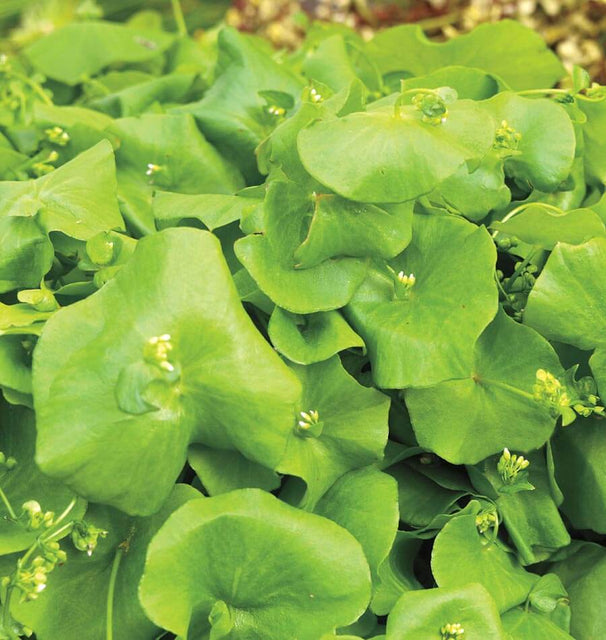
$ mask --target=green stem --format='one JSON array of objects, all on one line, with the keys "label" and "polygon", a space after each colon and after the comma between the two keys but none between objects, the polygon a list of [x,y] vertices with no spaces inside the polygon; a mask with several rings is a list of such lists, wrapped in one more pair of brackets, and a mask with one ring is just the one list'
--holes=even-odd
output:
[{"label": "green stem", "polygon": [[3,490],[0,487],[0,498],[4,504],[8,512],[11,519],[13,520],[17,520],[17,516],[11,504]]},{"label": "green stem", "polygon": [[2,619],[2,630],[6,632],[9,636],[11,640],[19,640],[19,637],[13,632],[11,622],[12,622],[10,612],[10,605],[12,594],[14,588],[11,586],[9,586],[6,591],[6,596],[3,604]]},{"label": "green stem", "polygon": [[518,278],[522,272],[525,267],[529,264],[536,253],[538,249],[533,249],[535,250],[531,250],[524,260],[520,262],[518,262],[511,277],[508,279],[507,286],[508,291],[511,292],[512,286]]},{"label": "green stem", "polygon": [[46,542],[51,541],[60,536],[66,531],[73,527],[74,523],[73,522],[69,522],[58,529],[49,533],[47,536],[43,534],[38,538],[38,542]]},{"label": "green stem", "polygon": [[11,70],[10,75],[23,82],[32,88],[35,93],[49,106],[53,106],[53,102],[48,95],[39,84],[34,81],[30,78],[23,74]]},{"label": "green stem", "polygon": [[401,109],[404,104],[404,100],[405,96],[412,94],[413,95],[417,95],[421,94],[426,95],[437,95],[437,91],[432,89],[420,88],[410,88],[412,89],[407,89],[401,92],[394,104],[394,117],[400,117],[401,113]]},{"label": "green stem", "polygon": [[182,9],[181,5],[179,0],[171,0],[172,7],[175,21],[177,26],[179,36],[183,37],[187,36],[187,28]]},{"label": "green stem", "polygon": [[535,397],[530,393],[524,391],[506,383],[490,379],[480,378],[480,383],[485,383],[504,390],[529,400],[536,402]]},{"label": "green stem", "polygon": [[124,553],[124,547],[120,546],[117,550],[114,559],[111,570],[107,597],[106,612],[106,640],[113,640],[113,609],[114,597],[117,575],[122,557]]},{"label": "green stem", "polygon": [[64,511],[57,519],[55,522],[55,526],[62,522],[72,510],[75,506],[77,501],[78,500],[74,497],[68,505]]}]

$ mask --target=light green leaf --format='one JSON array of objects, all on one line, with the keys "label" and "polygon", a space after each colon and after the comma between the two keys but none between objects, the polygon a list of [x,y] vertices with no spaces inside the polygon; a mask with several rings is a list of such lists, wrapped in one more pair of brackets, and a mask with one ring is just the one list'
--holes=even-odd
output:
[{"label": "light green leaf", "polygon": [[355,621],[365,611],[370,593],[369,570],[360,545],[348,532],[327,519],[295,509],[262,491],[252,489],[238,491],[207,499],[192,501],[173,514],[151,543],[140,589],[141,601],[148,615],[160,626],[189,639],[207,637],[226,616],[231,622],[229,636],[235,640],[262,638],[266,640],[317,640],[322,634]]},{"label": "light green leaf", "polygon": [[[216,238],[206,231],[172,228],[140,240],[130,261],[98,293],[58,312],[46,327],[34,356],[34,397],[38,421],[37,462],[46,473],[63,479],[85,496],[135,514],[150,514],[159,508],[185,461],[187,445],[196,442],[215,448],[240,450],[246,457],[271,467],[279,461],[292,425],[294,406],[300,391],[300,385],[254,327],[242,308]],[[149,409],[146,413],[132,413],[138,395],[133,394],[132,379],[145,364],[154,370],[153,380],[136,390]],[[131,390],[132,403],[124,400],[123,386]]]},{"label": "light green leaf", "polygon": [[116,181],[113,151],[108,141],[102,141],[88,150],[83,152],[73,160],[46,175],[35,180],[16,182],[4,181],[0,183],[0,216],[34,217],[39,227],[47,232],[58,231],[76,239],[85,240],[102,231],[123,228],[123,223],[118,207],[116,196]]},{"label": "light green leaf", "polygon": [[521,608],[515,608],[503,615],[502,620],[505,631],[511,634],[515,638],[520,638],[536,640],[582,640],[581,636],[572,636],[567,633],[545,616],[540,615],[530,610],[527,611]]},{"label": "light green leaf", "polygon": [[398,515],[397,484],[390,476],[374,469],[369,468],[349,472],[336,481],[319,502],[314,510],[318,514],[330,519],[346,529],[359,541],[363,548],[373,576],[373,582],[376,582],[378,567],[387,557],[392,547],[397,532],[399,519]]},{"label": "light green leaf", "polygon": [[[376,390],[361,386],[342,367],[339,358],[335,356],[327,361],[308,366],[291,365],[303,385],[303,395],[296,414],[284,454],[277,468],[280,472],[301,477],[307,483],[307,493],[304,500],[306,506],[312,507],[340,476],[348,471],[368,465],[381,459],[388,435],[388,414],[390,402],[388,397]],[[311,422],[303,415],[318,412],[318,426],[301,427],[301,422]]]},{"label": "light green leaf", "polygon": [[500,78],[491,73],[476,68],[457,65],[437,69],[426,75],[408,78],[401,81],[401,85],[393,88],[397,90],[407,90],[417,88],[437,89],[441,87],[451,87],[457,92],[459,99],[483,100],[491,97],[500,91],[508,88]]},{"label": "light green leaf", "polygon": [[515,322],[501,311],[480,337],[474,349],[474,360],[464,376],[456,376],[428,389],[409,389],[406,394],[406,402],[419,444],[454,464],[474,464],[506,447],[526,451],[540,447],[552,435],[559,410],[534,398],[533,392],[537,370],[542,368],[558,377],[564,373],[556,353],[546,340],[536,332]]},{"label": "light green leaf", "polygon": [[583,158],[589,182],[601,185],[606,181],[606,155],[604,149],[603,136],[604,126],[606,126],[606,95],[597,94],[590,99],[581,96],[577,97],[577,104],[585,115],[587,120],[582,129],[584,147],[583,152]]},{"label": "light green leaf", "polygon": [[[495,261],[494,244],[485,230],[453,216],[416,215],[413,224],[413,240],[407,249],[390,263],[395,274],[374,268],[355,294],[345,312],[354,329],[364,340],[370,354],[374,383],[383,388],[425,387],[447,379],[467,375],[471,367],[474,345],[480,334],[493,317],[497,308],[497,293],[492,272]],[[416,280],[407,297],[398,297],[395,289],[398,272],[415,275]]]},{"label": "light green leaf", "polygon": [[494,222],[490,227],[499,231],[516,237],[523,242],[550,251],[560,242],[575,245],[583,244],[595,237],[601,237],[606,234],[606,230],[600,216],[591,209],[584,208],[558,212],[542,207],[539,203],[529,206],[521,212],[505,222]]},{"label": "light green leaf", "polygon": [[548,99],[535,99],[523,97],[509,92],[503,92],[482,103],[494,116],[497,123],[505,122],[521,135],[517,149],[517,153],[505,159],[506,174],[530,183],[534,188],[549,192],[556,191],[558,187],[570,174],[575,156],[576,142],[574,129],[570,118],[562,106]]},{"label": "light green leaf", "polygon": [[388,616],[386,640],[398,640],[409,637],[421,640],[446,636],[440,630],[448,625],[459,625],[464,630],[461,636],[468,640],[505,640],[506,636],[503,631],[496,606],[488,591],[479,584],[471,584],[461,587],[432,589],[408,592],[402,595]]},{"label": "light green leaf", "polygon": [[460,65],[481,69],[499,77],[516,90],[550,88],[566,74],[562,64],[537,33],[531,29],[511,20],[503,20],[494,24],[480,25],[471,33],[440,43],[430,41],[418,25],[402,25],[379,33],[368,45],[369,55],[383,74],[394,73],[403,78],[413,75],[420,76],[449,65]]},{"label": "light green leaf", "polygon": [[438,586],[453,588],[473,583],[480,583],[492,596],[501,612],[505,611],[525,601],[538,576],[526,572],[512,554],[506,551],[498,540],[493,540],[480,533],[476,526],[476,515],[470,514],[456,517],[449,521],[438,535],[435,541],[432,554],[431,567]]},{"label": "light green leaf", "polygon": [[212,194],[185,194],[162,191],[156,191],[153,196],[153,216],[158,227],[178,226],[179,222],[190,219],[200,220],[210,231],[239,220],[247,215],[251,215],[252,211],[262,206],[262,200],[255,198],[242,197],[234,195]]},{"label": "light green leaf", "polygon": [[342,350],[354,347],[364,348],[364,342],[350,327],[338,311],[321,312],[307,315],[293,314],[279,307],[274,307],[268,326],[268,333],[271,341],[275,348],[287,358],[293,362],[300,364],[311,364],[326,360]]},{"label": "light green leaf", "polygon": [[149,60],[159,55],[168,48],[174,39],[173,35],[161,32],[135,28],[110,22],[96,21],[92,22],[74,22],[54,31],[25,48],[25,54],[31,64],[46,76],[69,85],[75,85],[98,73],[106,67],[115,63],[137,63]]},{"label": "light green leaf", "polygon": [[422,121],[423,114],[413,106],[402,106],[398,116],[391,107],[364,113],[353,113],[340,118],[331,118],[314,122],[299,133],[298,148],[301,160],[305,168],[314,178],[340,195],[353,200],[371,203],[395,203],[414,199],[433,190],[441,181],[453,174],[464,161],[482,158],[492,145],[494,136],[494,123],[488,112],[473,101],[461,100],[449,106],[447,121],[436,125]]}]

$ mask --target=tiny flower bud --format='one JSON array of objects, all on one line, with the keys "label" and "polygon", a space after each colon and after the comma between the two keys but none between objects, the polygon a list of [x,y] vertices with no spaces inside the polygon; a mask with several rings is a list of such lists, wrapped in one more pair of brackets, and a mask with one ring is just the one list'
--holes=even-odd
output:
[{"label": "tiny flower bud", "polygon": [[443,626],[440,630],[441,635],[443,640],[463,640],[465,632],[464,629],[460,623],[450,623]]},{"label": "tiny flower bud", "polygon": [[319,412],[316,410],[309,410],[308,412],[302,411],[299,415],[299,419],[295,427],[295,433],[301,437],[319,437],[323,430],[323,422],[320,421],[319,416]]}]

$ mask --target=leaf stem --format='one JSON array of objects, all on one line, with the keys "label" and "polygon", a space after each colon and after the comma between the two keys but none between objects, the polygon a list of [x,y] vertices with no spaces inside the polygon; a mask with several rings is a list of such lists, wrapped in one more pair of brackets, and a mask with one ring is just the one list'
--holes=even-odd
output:
[{"label": "leaf stem", "polygon": [[114,596],[117,576],[121,560],[124,553],[124,546],[119,546],[116,552],[112,565],[107,596],[106,613],[106,640],[113,640],[113,612]]},{"label": "leaf stem", "polygon": [[184,37],[187,36],[187,28],[182,9],[180,2],[180,0],[171,0],[172,7],[175,21],[177,26],[178,32],[180,37]]},{"label": "leaf stem", "polygon": [[[503,219],[499,221],[502,225],[503,224],[508,221],[516,215],[520,213],[526,209],[532,206],[539,206],[552,211],[561,215],[564,213],[562,209],[556,206],[547,203],[533,202],[529,202],[520,205],[511,210]],[[492,234],[493,239],[497,236],[500,231],[497,228]]]},{"label": "leaf stem", "polygon": [[531,90],[525,90],[516,92],[518,96],[535,95],[539,95],[560,94],[571,95],[571,91],[564,89],[535,89]]},{"label": "leaf stem", "polygon": [[55,524],[56,525],[62,522],[72,510],[76,504],[77,500],[75,496],[68,505],[62,514],[56,519]]},{"label": "leaf stem", "polygon": [[42,86],[27,76],[21,73],[11,70],[10,75],[26,84],[42,99],[45,104],[49,106],[53,106],[53,102],[46,92],[43,90]]},{"label": "leaf stem", "polygon": [[0,489],[0,498],[4,504],[8,512],[11,519],[13,520],[17,520],[17,516],[11,504],[1,487]]}]

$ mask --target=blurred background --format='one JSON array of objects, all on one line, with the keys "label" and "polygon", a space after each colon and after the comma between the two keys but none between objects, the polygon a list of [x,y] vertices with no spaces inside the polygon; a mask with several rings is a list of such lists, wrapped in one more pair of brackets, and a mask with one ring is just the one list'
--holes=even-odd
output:
[{"label": "blurred background", "polygon": [[[302,39],[310,23],[314,20],[337,22],[357,30],[366,38],[382,27],[403,23],[419,23],[430,37],[443,40],[470,30],[479,23],[507,18],[514,18],[538,31],[569,67],[576,63],[588,69],[594,80],[606,85],[606,0],[180,0],[190,33],[207,30],[222,22],[267,38],[278,48],[294,49]],[[134,12],[146,9],[161,12],[168,27],[174,18],[170,0],[0,0],[0,32],[5,38],[10,35],[13,43],[24,43],[72,19],[76,13],[80,17],[104,17],[108,19],[124,19]]]}]

